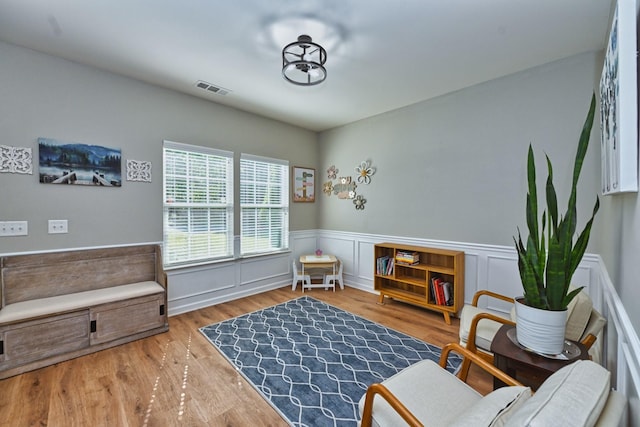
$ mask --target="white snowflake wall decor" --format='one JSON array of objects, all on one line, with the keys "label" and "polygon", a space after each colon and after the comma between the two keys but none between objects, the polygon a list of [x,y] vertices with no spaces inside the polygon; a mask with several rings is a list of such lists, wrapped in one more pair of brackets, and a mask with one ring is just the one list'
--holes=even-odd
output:
[{"label": "white snowflake wall decor", "polygon": [[152,163],[148,161],[142,161],[127,159],[127,180],[132,181],[151,182],[152,172]]},{"label": "white snowflake wall decor", "polygon": [[0,145],[0,172],[16,173],[21,174],[33,174],[32,157],[32,149],[30,148],[15,147]]}]

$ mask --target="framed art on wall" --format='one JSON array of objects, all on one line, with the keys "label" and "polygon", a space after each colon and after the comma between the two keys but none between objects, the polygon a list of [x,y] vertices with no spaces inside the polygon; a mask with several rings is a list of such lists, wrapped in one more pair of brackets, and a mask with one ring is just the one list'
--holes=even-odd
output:
[{"label": "framed art on wall", "polygon": [[40,182],[47,184],[64,184],[85,185],[105,187],[121,187],[121,149],[115,148],[62,141],[49,138],[38,138],[39,152],[39,168]]},{"label": "framed art on wall", "polygon": [[617,0],[607,44],[603,69],[600,82],[601,161],[602,173],[602,195],[638,191],[638,169],[637,150],[638,143],[637,116],[638,112],[637,101],[636,26],[635,0]]},{"label": "framed art on wall", "polygon": [[315,202],[315,169],[295,166],[292,167],[293,183],[293,202]]}]

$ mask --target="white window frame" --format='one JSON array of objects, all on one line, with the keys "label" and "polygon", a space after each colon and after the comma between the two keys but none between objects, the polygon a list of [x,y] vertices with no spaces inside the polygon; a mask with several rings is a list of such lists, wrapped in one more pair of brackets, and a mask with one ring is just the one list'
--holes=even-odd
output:
[{"label": "white window frame", "polygon": [[[174,267],[206,263],[215,260],[229,259],[234,257],[233,232],[234,200],[233,187],[234,173],[233,169],[234,157],[233,152],[169,141],[163,142],[163,238],[164,246],[163,255],[164,267]],[[184,174],[174,173],[167,166],[169,152],[184,153],[187,157]],[[168,196],[168,180],[183,180],[185,187],[181,201],[171,200]],[[217,161],[222,160],[226,168],[222,178],[214,176],[214,171],[210,169],[212,160]],[[201,193],[206,190],[205,201],[194,200],[195,192]],[[212,234],[213,225],[224,227],[221,233],[219,229],[217,235]],[[202,163],[201,155],[208,156],[203,169],[196,163]],[[199,175],[190,172],[190,168],[198,165]],[[223,195],[219,192],[212,192],[212,187],[221,186]],[[180,220],[171,224],[171,218],[178,218],[178,212],[183,214]],[[211,195],[216,195],[218,200],[210,200]]]},{"label": "white window frame", "polygon": [[[290,178],[288,161],[242,153],[241,152],[240,162],[240,256],[245,257],[287,251],[289,247],[289,182]],[[245,166],[260,164],[267,167],[279,169],[281,180],[277,182],[267,180],[267,182],[257,179],[248,180],[244,173]],[[250,201],[245,200],[244,192],[248,190],[245,186],[253,187],[254,196],[258,194],[255,190],[255,186],[265,186],[270,187],[262,194],[275,194],[270,191],[277,191],[279,200],[267,200],[262,203],[254,198]],[[278,224],[277,218],[269,214],[266,223],[259,224],[255,209],[277,210],[281,212],[280,222]],[[253,227],[247,227],[250,222]],[[264,236],[261,240],[258,235]]]}]

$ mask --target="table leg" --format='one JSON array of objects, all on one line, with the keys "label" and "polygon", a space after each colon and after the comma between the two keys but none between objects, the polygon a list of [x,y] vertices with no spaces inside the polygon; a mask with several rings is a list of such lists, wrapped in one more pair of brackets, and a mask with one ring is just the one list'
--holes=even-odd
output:
[{"label": "table leg", "polygon": [[332,265],[333,281],[333,290],[335,293],[336,280],[337,282],[336,276],[336,272],[335,270],[336,264],[335,261]]},{"label": "table leg", "polygon": [[[504,372],[513,377],[515,377],[509,368],[507,360],[503,357],[494,353],[494,366],[500,370]],[[495,390],[502,387],[506,387],[506,384],[497,378],[495,376],[493,379],[493,389]]]}]

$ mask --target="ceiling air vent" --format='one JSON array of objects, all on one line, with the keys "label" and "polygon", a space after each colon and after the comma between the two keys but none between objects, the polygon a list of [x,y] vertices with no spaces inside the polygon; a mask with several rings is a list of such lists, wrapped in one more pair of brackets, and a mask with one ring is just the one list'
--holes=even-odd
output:
[{"label": "ceiling air vent", "polygon": [[220,95],[226,95],[231,91],[229,90],[209,83],[204,81],[197,81],[196,83],[196,87]]}]

